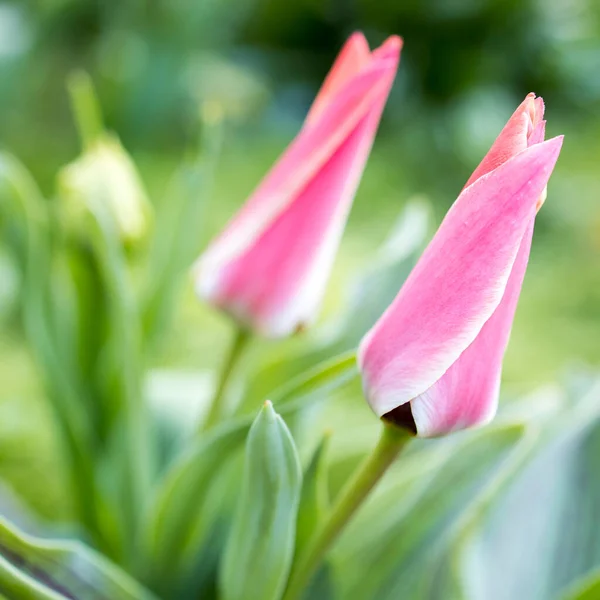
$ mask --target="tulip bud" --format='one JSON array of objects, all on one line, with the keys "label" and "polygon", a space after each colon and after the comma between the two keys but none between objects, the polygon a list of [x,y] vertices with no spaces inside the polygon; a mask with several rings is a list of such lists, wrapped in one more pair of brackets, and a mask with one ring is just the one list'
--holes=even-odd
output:
[{"label": "tulip bud", "polygon": [[243,207],[197,262],[194,269],[195,285],[198,295],[232,316],[244,326],[268,337],[286,336],[307,326],[316,317],[355,192],[364,168],[397,68],[402,41],[395,36],[371,53],[362,34],[354,34],[345,45],[315,100],[300,132]]},{"label": "tulip bud", "polygon": [[90,145],[78,159],[64,168],[59,175],[59,190],[66,219],[76,228],[94,204],[106,207],[113,218],[121,238],[125,244],[134,244],[143,238],[148,230],[152,217],[152,209],[135,166],[133,162],[116,137],[108,134],[102,134]]},{"label": "tulip bud", "polygon": [[543,102],[531,93],[515,112],[449,211],[436,234],[394,301],[359,345],[359,362],[366,398],[377,415],[414,430],[419,436],[430,437],[489,422],[496,413],[502,363],[529,256],[535,217],[562,145],[562,136],[544,142]]}]

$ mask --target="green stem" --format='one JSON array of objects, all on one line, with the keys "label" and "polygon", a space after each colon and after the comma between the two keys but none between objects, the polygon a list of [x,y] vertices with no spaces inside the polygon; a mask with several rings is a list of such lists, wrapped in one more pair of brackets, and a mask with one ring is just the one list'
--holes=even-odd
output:
[{"label": "green stem", "polygon": [[83,71],[75,71],[68,77],[67,86],[71,98],[71,102],[75,120],[83,147],[89,147],[100,135],[103,131],[103,126],[101,114],[90,75]]},{"label": "green stem", "polygon": [[294,565],[283,600],[298,600],[308,585],[325,555],[344,528],[413,435],[407,431],[385,422],[380,439],[372,452],[360,466],[340,493],[326,520],[316,533],[305,551]]},{"label": "green stem", "polygon": [[206,431],[219,422],[222,412],[222,401],[224,393],[231,375],[250,339],[250,335],[248,331],[238,327],[236,330],[234,338],[222,368],[215,393],[206,418],[201,424],[200,431]]}]

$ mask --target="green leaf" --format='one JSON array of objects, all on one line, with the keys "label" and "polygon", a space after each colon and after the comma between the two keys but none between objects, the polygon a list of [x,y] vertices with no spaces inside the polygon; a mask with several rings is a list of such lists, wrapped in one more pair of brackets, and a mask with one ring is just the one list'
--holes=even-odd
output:
[{"label": "green leaf", "polygon": [[357,376],[356,359],[354,351],[337,356],[309,369],[306,373],[297,376],[268,395],[282,413],[283,406],[295,400],[294,408],[289,406],[289,410],[295,410],[295,405],[299,400],[312,398],[316,395],[321,396],[338,388]]},{"label": "green leaf", "polygon": [[488,508],[484,519],[474,531],[467,532],[468,536],[463,542],[463,576],[474,600],[506,600],[517,597],[538,600],[559,597],[600,567],[600,473],[597,466],[600,453],[600,382],[592,381],[585,390],[577,389],[578,400],[565,403],[561,411],[542,431],[540,442],[515,480]]},{"label": "green leaf", "polygon": [[[205,514],[205,503],[216,474],[239,450],[253,422],[252,417],[242,417],[219,426],[209,432],[189,447],[170,468],[159,485],[146,519],[146,551],[149,557],[150,570],[149,575],[153,581],[169,581],[183,577],[180,570],[194,567],[193,560],[202,554],[202,549],[213,523]],[[356,365],[354,354],[344,354],[321,365],[298,377],[272,393],[270,397],[281,415],[291,416],[326,398],[328,394],[357,376]]]},{"label": "green leaf", "polygon": [[152,571],[147,575],[157,583],[171,578],[181,565],[182,558],[191,542],[192,534],[202,541],[210,525],[203,520],[203,504],[208,495],[209,489],[219,467],[223,467],[245,438],[250,424],[245,420],[214,429],[204,438],[190,447],[170,469],[160,487],[148,517],[145,530],[147,535],[146,546]]},{"label": "green leaf", "polygon": [[300,498],[302,477],[300,463],[292,437],[283,420],[274,410],[270,402],[266,402],[249,432],[246,447],[244,475],[236,512],[225,549],[220,574],[220,587],[224,600],[242,600],[250,598],[265,600],[276,600],[281,597],[293,559],[297,511]]},{"label": "green leaf", "polygon": [[326,515],[329,505],[329,498],[327,474],[327,450],[331,436],[328,432],[317,447],[304,474],[298,517],[296,537],[296,556],[300,555],[309,540]]},{"label": "green leaf", "polygon": [[25,270],[31,242],[29,234],[29,230],[35,226],[45,225],[48,217],[44,198],[37,184],[29,172],[16,157],[8,153],[0,152],[0,224],[6,232],[6,237],[23,270]]},{"label": "green leaf", "polygon": [[80,600],[151,600],[153,596],[124,572],[78,542],[41,540],[21,533],[16,528],[0,518],[0,592],[13,600],[62,600],[69,598]]}]

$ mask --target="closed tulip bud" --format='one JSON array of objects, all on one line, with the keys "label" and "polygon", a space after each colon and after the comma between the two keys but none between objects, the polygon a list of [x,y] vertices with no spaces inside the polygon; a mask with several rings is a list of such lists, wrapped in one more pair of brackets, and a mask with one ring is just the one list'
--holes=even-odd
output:
[{"label": "closed tulip bud", "polygon": [[496,413],[502,364],[529,256],[536,213],[545,198],[546,186],[562,146],[562,136],[544,142],[543,100],[530,94],[512,116],[446,216],[436,234],[394,301],[360,343],[359,362],[366,398],[378,416],[410,428],[421,437],[436,436],[489,422]]},{"label": "closed tulip bud", "polygon": [[89,210],[94,210],[94,205],[104,207],[111,216],[122,241],[127,245],[134,244],[142,239],[146,235],[152,220],[152,209],[134,163],[115,136],[104,133],[89,145],[81,156],[62,170],[59,176],[59,190],[62,201],[65,215],[75,229],[80,228],[78,224]]},{"label": "closed tulip bud", "polygon": [[195,286],[199,296],[229,314],[243,326],[267,337],[286,336],[307,326],[317,315],[348,214],[372,144],[397,68],[401,46],[401,38],[391,37],[379,48],[371,52],[364,37],[357,33],[350,38],[342,50],[313,104],[300,132],[239,212],[199,259],[194,269]]}]

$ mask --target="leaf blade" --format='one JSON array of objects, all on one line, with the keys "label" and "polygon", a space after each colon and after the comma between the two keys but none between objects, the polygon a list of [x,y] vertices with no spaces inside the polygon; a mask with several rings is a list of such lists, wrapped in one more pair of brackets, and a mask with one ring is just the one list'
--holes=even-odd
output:
[{"label": "leaf blade", "polygon": [[292,437],[285,423],[274,410],[270,402],[266,402],[252,426],[247,438],[244,477],[238,505],[225,549],[220,576],[220,585],[224,600],[242,600],[246,598],[260,598],[266,600],[276,600],[281,597],[291,565],[293,556],[297,513],[300,498],[302,477],[300,463]]},{"label": "leaf blade", "polygon": [[12,598],[30,598],[34,600],[62,600],[66,598],[77,598],[77,600],[151,600],[155,598],[137,582],[128,575],[99,555],[77,542],[41,540],[22,533],[4,519],[0,517],[0,591],[10,593]]}]

